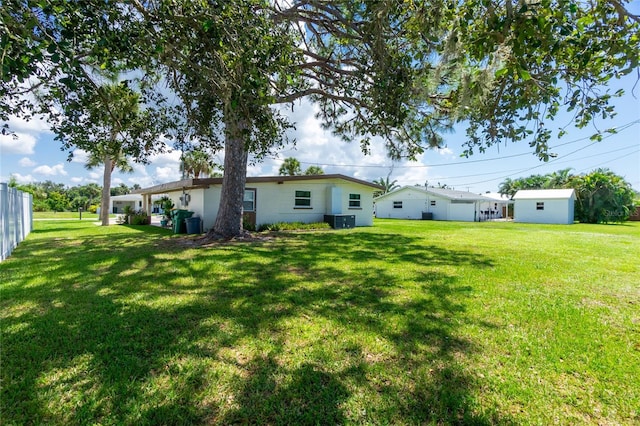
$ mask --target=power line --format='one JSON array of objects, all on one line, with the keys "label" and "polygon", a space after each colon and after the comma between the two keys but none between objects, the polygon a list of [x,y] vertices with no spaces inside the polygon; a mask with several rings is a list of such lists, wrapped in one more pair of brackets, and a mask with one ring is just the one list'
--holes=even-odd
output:
[{"label": "power line", "polygon": [[[501,177],[477,182],[470,183],[456,184],[460,186],[474,185],[493,181],[501,179],[505,179],[510,177],[516,175],[539,168],[545,166],[549,164],[558,162],[559,160],[590,147],[597,143],[599,143],[596,141],[584,147],[582,147],[570,153],[565,155],[564,157],[531,167],[523,169],[518,172],[506,175]],[[615,152],[635,147],[638,145],[636,144],[609,152]],[[584,158],[580,158],[569,160],[572,161],[576,161]],[[621,158],[627,157],[628,153],[624,156],[620,157]],[[562,165],[565,161],[557,163]],[[590,158],[594,156],[589,156],[586,158]]]},{"label": "power line", "polygon": [[607,161],[605,162],[598,163],[598,164],[578,171],[578,173],[581,173],[587,170],[592,169],[596,167],[600,167],[604,165],[620,159],[625,158],[631,154],[636,153],[640,153],[640,148],[639,148],[634,151]]},{"label": "power line", "polygon": [[[463,178],[479,176],[499,175],[501,174],[515,172],[514,174],[518,174],[524,170],[519,168],[517,169],[504,170],[493,172],[483,173],[467,175],[453,176],[446,176],[438,177],[438,179],[447,180],[453,180]],[[581,157],[565,161],[559,161],[555,164],[561,164],[569,162],[573,162],[590,158],[597,157],[601,157],[603,154],[596,154],[588,156]],[[635,144],[614,150],[608,152],[608,154],[621,151],[626,150],[637,147],[639,145]],[[483,183],[488,182],[494,180],[503,179],[500,177],[489,180],[483,181],[477,183]],[[615,159],[623,158],[629,155],[630,153],[623,156]],[[542,165],[535,167],[540,167],[550,163],[549,162]],[[525,172],[529,169],[524,169]],[[507,177],[512,175],[506,175]],[[465,183],[460,185],[466,185]]]},{"label": "power line", "polygon": [[[456,165],[455,166],[478,163],[501,160],[519,157],[533,154],[529,152],[522,153],[485,159],[472,160],[461,162],[444,163],[425,165],[427,164],[417,165],[406,165],[402,166],[392,165],[367,165],[345,164],[333,164],[315,161],[314,162],[302,161],[299,160],[300,163],[306,165],[316,165],[321,164],[325,166],[334,167],[370,168],[383,168],[396,167],[404,169],[413,168],[430,168],[450,166]],[[640,123],[640,120],[635,120],[613,129],[617,133],[611,133],[603,137],[603,140],[613,136],[627,129],[632,127],[636,124]],[[551,150],[564,146],[583,141],[591,138],[591,136],[587,136],[560,144],[549,148]],[[284,159],[277,157],[269,157],[270,159],[282,161]],[[599,142],[598,140],[580,149],[591,146]],[[554,160],[544,163],[547,164]]]}]

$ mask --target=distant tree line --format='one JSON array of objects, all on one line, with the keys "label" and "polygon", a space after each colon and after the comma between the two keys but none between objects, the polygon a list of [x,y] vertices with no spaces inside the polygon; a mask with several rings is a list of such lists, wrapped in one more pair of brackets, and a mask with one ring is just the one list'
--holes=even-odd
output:
[{"label": "distant tree line", "polygon": [[499,186],[499,193],[513,197],[518,190],[535,189],[547,189],[570,188],[574,189],[576,193],[575,214],[575,219],[584,223],[597,223],[620,222],[627,220],[634,211],[640,197],[623,177],[617,175],[608,169],[597,169],[587,174],[574,175],[570,173],[572,169],[569,168],[543,175],[536,175],[515,179],[506,179]]},{"label": "distant tree line", "polygon": [[[93,212],[95,213],[100,204],[101,198],[102,187],[95,183],[68,187],[61,183],[55,183],[50,180],[25,184],[19,184],[13,175],[9,181],[8,185],[24,192],[27,192],[33,195],[33,207],[34,211],[75,211],[81,208],[85,211]],[[111,187],[110,192],[110,196],[125,195],[141,188],[139,184],[134,184],[131,188],[122,182],[119,186]]]}]

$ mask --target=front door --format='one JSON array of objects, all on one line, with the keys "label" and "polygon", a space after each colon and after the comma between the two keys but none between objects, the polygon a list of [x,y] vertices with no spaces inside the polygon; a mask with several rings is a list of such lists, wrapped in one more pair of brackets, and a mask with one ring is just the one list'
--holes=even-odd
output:
[{"label": "front door", "polygon": [[243,228],[250,230],[255,230],[256,224],[256,188],[245,188],[244,194],[243,205]]}]

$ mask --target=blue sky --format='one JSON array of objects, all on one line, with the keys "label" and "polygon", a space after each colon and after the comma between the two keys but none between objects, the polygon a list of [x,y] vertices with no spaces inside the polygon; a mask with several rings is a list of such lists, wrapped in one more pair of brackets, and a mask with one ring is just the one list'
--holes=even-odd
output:
[{"label": "blue sky", "polygon": [[[314,117],[316,107],[303,101],[288,113],[298,128],[291,134],[297,141],[296,147],[286,147],[278,156],[249,167],[248,176],[262,176],[277,175],[282,159],[292,156],[301,161],[303,169],[311,165],[321,166],[326,173],[340,173],[369,181],[389,175],[400,185],[429,184],[445,184],[459,190],[467,190],[478,193],[497,190],[499,184],[506,178],[514,178],[546,173],[570,167],[573,173],[584,173],[600,167],[605,167],[624,177],[636,190],[640,191],[640,83],[634,88],[638,77],[635,72],[623,79],[611,82],[611,93],[621,87],[627,93],[614,101],[618,115],[613,119],[595,122],[597,129],[618,128],[619,132],[599,142],[590,141],[588,137],[596,131],[593,125],[580,130],[570,125],[564,138],[550,140],[551,151],[557,154],[556,158],[546,163],[539,161],[526,142],[501,144],[490,148],[483,154],[476,154],[468,158],[460,157],[465,136],[464,128],[459,126],[454,133],[445,135],[446,149],[426,151],[416,162],[390,162],[380,144],[373,147],[371,155],[363,156],[358,145],[343,142],[323,129]],[[11,120],[10,125],[18,137],[0,136],[0,181],[6,182],[12,174],[21,183],[49,180],[72,186],[93,182],[101,184],[102,170],[86,170],[83,165],[87,154],[76,151],[73,161],[67,162],[67,153],[60,150],[60,145],[49,130],[46,122],[39,120]],[[137,183],[144,187],[180,179],[179,152],[174,151],[153,157],[148,165],[136,164],[134,174],[115,173],[112,182],[114,186],[122,182],[129,186]],[[571,123],[571,114],[562,114],[553,122],[544,123],[553,130]]]}]

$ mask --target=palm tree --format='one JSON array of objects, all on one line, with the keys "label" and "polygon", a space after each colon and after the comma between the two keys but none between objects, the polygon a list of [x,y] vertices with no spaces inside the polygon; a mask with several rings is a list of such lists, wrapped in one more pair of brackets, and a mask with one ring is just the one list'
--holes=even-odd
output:
[{"label": "palm tree", "polygon": [[499,193],[503,195],[508,195],[511,199],[520,188],[521,190],[521,184],[520,180],[514,180],[507,178],[502,182],[500,184],[498,190]]},{"label": "palm tree", "polygon": [[102,225],[108,225],[109,221],[109,213],[108,209],[110,204],[111,180],[112,173],[116,169],[123,173],[131,173],[134,171],[127,158],[124,154],[119,144],[108,145],[103,144],[96,147],[89,155],[84,167],[90,170],[103,166],[104,167],[100,217],[102,221]]},{"label": "palm tree", "polygon": [[106,155],[109,155],[111,159],[110,170],[112,172],[116,169],[123,173],[132,173],[134,170],[127,157],[123,154],[121,150],[111,152],[106,154],[104,146],[90,153],[85,166],[86,169],[91,170],[104,165],[104,159]]},{"label": "palm tree", "polygon": [[186,178],[192,177],[198,179],[202,175],[210,176],[213,171],[214,165],[206,152],[200,149],[195,149],[182,155],[181,167],[181,171]]},{"label": "palm tree", "polygon": [[390,181],[390,176],[389,174],[386,178],[386,179],[381,177],[381,178],[374,180],[372,182],[383,187],[383,191],[379,191],[373,196],[377,196],[385,194],[399,188],[399,185],[396,184],[397,180]]},{"label": "palm tree", "polygon": [[307,168],[304,173],[306,175],[322,175],[324,174],[324,170],[321,167],[317,166],[311,166]]},{"label": "palm tree", "polygon": [[296,158],[292,157],[287,157],[282,164],[279,169],[279,175],[290,176],[301,175],[302,171],[300,163]]},{"label": "palm tree", "polygon": [[544,188],[549,189],[561,188],[565,188],[569,182],[572,177],[570,172],[573,168],[567,168],[546,175],[547,180],[544,185]]}]

